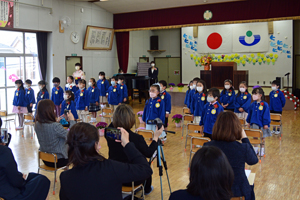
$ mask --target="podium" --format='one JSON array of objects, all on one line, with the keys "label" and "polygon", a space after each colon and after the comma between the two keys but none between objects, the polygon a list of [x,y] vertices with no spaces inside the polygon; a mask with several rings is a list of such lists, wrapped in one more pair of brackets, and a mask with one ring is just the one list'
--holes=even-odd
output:
[{"label": "podium", "polygon": [[206,82],[207,88],[213,88],[211,87],[220,88],[224,88],[224,82],[227,78],[233,81],[233,85],[235,89],[239,89],[239,83],[245,80],[248,86],[248,70],[237,70],[237,63],[233,62],[212,62],[211,65],[211,70],[206,71],[201,69],[200,74],[200,78]]}]

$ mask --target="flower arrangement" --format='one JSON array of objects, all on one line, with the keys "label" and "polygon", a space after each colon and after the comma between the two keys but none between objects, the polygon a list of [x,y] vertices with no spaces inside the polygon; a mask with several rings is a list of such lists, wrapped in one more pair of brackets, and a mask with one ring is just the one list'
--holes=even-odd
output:
[{"label": "flower arrangement", "polygon": [[184,84],[182,83],[180,83],[176,85],[180,88],[183,88],[184,86]]},{"label": "flower arrangement", "polygon": [[170,88],[171,87],[174,87],[176,85],[173,83],[169,83]]},{"label": "flower arrangement", "polygon": [[210,65],[212,61],[212,56],[210,55],[204,55],[200,57],[200,64],[204,66],[206,65]]},{"label": "flower arrangement", "polygon": [[176,114],[172,117],[172,121],[176,123],[180,123],[182,120],[182,115],[180,114]]},{"label": "flower arrangement", "polygon": [[139,111],[138,113],[137,111],[137,116],[140,117],[144,116],[143,115],[143,111]]},{"label": "flower arrangement", "polygon": [[105,122],[98,122],[96,125],[97,130],[98,129],[102,129],[106,127],[107,127],[108,124]]}]

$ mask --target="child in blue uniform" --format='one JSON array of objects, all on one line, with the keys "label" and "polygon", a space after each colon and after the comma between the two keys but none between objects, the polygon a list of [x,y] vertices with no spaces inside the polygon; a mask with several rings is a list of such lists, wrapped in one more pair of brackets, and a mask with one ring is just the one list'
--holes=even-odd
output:
[{"label": "child in blue uniform", "polygon": [[202,127],[202,132],[204,133],[204,137],[210,137],[208,138],[212,139],[212,130],[217,118],[220,113],[224,111],[223,107],[220,105],[218,101],[217,101],[220,95],[220,93],[218,89],[216,88],[212,88],[208,91],[207,98],[207,102],[208,102],[204,107],[204,109],[202,113],[201,118],[199,125],[202,126],[204,126],[204,131]]},{"label": "child in blue uniform", "polygon": [[78,89],[76,86],[76,84],[74,82],[74,77],[72,76],[68,76],[67,79],[67,84],[65,86],[65,91],[71,90],[69,91],[71,91],[75,94]]},{"label": "child in blue uniform", "polygon": [[[48,91],[46,87],[46,82],[43,80],[42,80],[38,82],[39,91],[37,95],[37,99],[36,103],[35,108],[37,111],[37,108],[39,101],[45,99],[49,99],[49,95]],[[36,112],[35,113],[34,117],[35,115],[36,117]]]},{"label": "child in blue uniform", "polygon": [[[260,87],[253,89],[252,93],[252,97],[254,101],[250,106],[247,119],[248,127],[249,127],[253,129],[261,129],[263,132],[263,138],[271,136],[271,132],[269,128],[270,126],[271,119],[270,118],[270,111],[267,102],[265,102],[265,98],[263,89]],[[262,147],[262,149],[260,153],[262,157],[264,154],[264,147]],[[258,147],[254,147],[255,152],[257,153],[258,151]]]},{"label": "child in blue uniform", "polygon": [[119,98],[123,101],[120,103],[126,103],[126,102],[128,98],[128,91],[127,86],[128,85],[124,84],[124,78],[125,80],[124,76],[118,76],[118,86],[120,91],[121,97]]},{"label": "child in blue uniform", "polygon": [[234,106],[235,92],[232,86],[232,81],[228,79],[227,78],[224,82],[224,88],[222,92],[221,93],[220,98],[220,102],[225,111],[226,110],[234,111]]},{"label": "child in blue uniform", "polygon": [[78,116],[84,122],[86,122],[86,115],[89,114],[89,109],[88,111],[89,103],[89,97],[88,92],[86,89],[86,81],[83,79],[82,79],[78,81],[78,85],[79,89],[76,93],[75,96],[75,103]]},{"label": "child in blue uniform", "polygon": [[25,88],[24,90],[22,79],[21,81],[20,79],[15,81],[15,87],[17,88],[14,94],[13,104],[13,108],[12,112],[18,114],[19,124],[18,128],[17,126],[16,129],[18,130],[23,129],[24,116],[25,115],[23,114],[28,112],[27,107],[27,100],[25,96]]},{"label": "child in blue uniform", "polygon": [[25,82],[25,89],[26,93],[25,96],[27,100],[28,105],[27,106],[28,113],[32,114],[33,103],[34,104],[36,103],[35,98],[34,91],[31,87],[32,83],[32,81],[28,79]]},{"label": "child in blue uniform", "polygon": [[159,80],[160,88],[160,96],[163,101],[164,101],[165,107],[165,117],[164,130],[167,131],[168,123],[168,118],[171,113],[171,96],[166,90],[167,86],[167,82],[165,80],[161,80],[160,82]]},{"label": "child in blue uniform", "polygon": [[199,124],[199,123],[201,119],[202,113],[206,104],[206,100],[207,90],[205,81],[201,80],[200,79],[197,83],[196,92],[192,97],[191,105],[190,106],[190,110],[192,114],[194,119],[194,123]]},{"label": "child in blue uniform", "polygon": [[56,116],[59,117],[61,112],[61,104],[63,101],[63,96],[64,92],[62,88],[60,86],[60,79],[58,77],[54,77],[52,83],[53,81],[53,87],[51,96],[51,100],[54,102],[55,106]]},{"label": "child in blue uniform", "polygon": [[[68,90],[64,92],[64,101],[62,103],[61,113],[60,114],[61,116],[64,115],[65,110],[71,111],[71,112],[76,120],[78,119],[78,117],[75,106],[74,99],[75,101],[75,96],[73,92],[70,90]],[[64,116],[65,118],[68,116]]]},{"label": "child in blue uniform", "polygon": [[190,93],[189,91],[188,104],[187,105],[190,110],[192,98],[193,96],[196,92],[196,86],[198,81],[200,81],[200,78],[197,77],[193,79],[193,83]]},{"label": "child in blue uniform", "polygon": [[239,91],[234,100],[234,105],[235,107],[234,112],[237,116],[238,117],[243,119],[247,119],[248,114],[248,110],[250,106],[251,102],[251,93],[250,95],[247,89],[247,83],[244,81],[242,81],[239,85]]},{"label": "child in blue uniform", "polygon": [[[147,100],[145,105],[143,114],[142,118],[143,120],[146,124],[146,130],[152,130],[154,133],[156,130],[156,125],[148,124],[148,120],[155,120],[156,118],[160,118],[163,124],[165,121],[165,114],[166,110],[165,109],[165,105],[164,101],[161,100],[160,95],[160,89],[159,85],[155,84],[153,85],[151,85],[149,92],[150,99]],[[159,138],[166,138],[166,135],[164,131]]]},{"label": "child in blue uniform", "polygon": [[191,80],[188,86],[187,85],[188,91],[187,89],[185,98],[184,103],[186,106],[187,107],[188,107],[189,97],[189,92],[190,92],[193,85],[193,83]]},{"label": "child in blue uniform", "polygon": [[122,101],[121,98],[121,93],[120,89],[117,84],[117,82],[116,84],[117,79],[116,77],[112,77],[111,80],[111,85],[108,90],[108,97],[107,99],[109,104],[113,109],[114,110],[116,109],[118,105],[120,105]]},{"label": "child in blue uniform", "polygon": [[[272,83],[272,87],[271,85],[272,90],[269,95],[270,99],[270,113],[281,114],[282,114],[282,109],[285,105],[286,101],[285,96],[280,90],[278,81],[274,80]],[[273,129],[274,130],[270,133],[280,134],[280,127],[276,128],[278,129],[276,131],[274,126]]]},{"label": "child in blue uniform", "polygon": [[91,120],[90,123],[95,123],[97,122],[96,119],[97,112],[100,110],[100,103],[99,101],[100,91],[97,86],[96,82],[94,78],[91,78],[89,81],[89,85],[90,87],[88,88],[89,102],[89,112],[93,113],[92,114]]},{"label": "child in blue uniform", "polygon": [[97,82],[97,86],[100,91],[100,98],[101,110],[104,107],[107,102],[108,93],[109,85],[108,79],[107,81],[105,77],[105,72],[101,71],[100,73],[99,71],[99,80]]}]

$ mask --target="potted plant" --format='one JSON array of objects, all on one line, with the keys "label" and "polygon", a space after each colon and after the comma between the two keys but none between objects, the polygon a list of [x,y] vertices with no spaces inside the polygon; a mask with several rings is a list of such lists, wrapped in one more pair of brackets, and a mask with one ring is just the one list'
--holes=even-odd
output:
[{"label": "potted plant", "polygon": [[[205,66],[204,67],[204,70],[210,70],[210,65],[212,61],[212,56],[210,55],[204,55],[200,57],[200,61],[201,65]],[[224,58],[223,56],[225,55],[222,55],[222,58]]]},{"label": "potted plant", "polygon": [[105,122],[98,122],[96,125],[97,130],[98,128],[99,136],[104,136],[104,132],[105,126],[106,128],[108,124]]},{"label": "potted plant", "polygon": [[184,86],[184,84],[182,83],[178,83],[180,84],[177,84],[179,92],[182,92],[182,90]]},{"label": "potted plant", "polygon": [[172,88],[176,85],[173,83],[169,83],[170,91],[173,91],[174,88]]},{"label": "potted plant", "polygon": [[182,115],[180,114],[176,114],[172,117],[172,121],[175,122],[176,128],[177,128],[181,127]]},{"label": "potted plant", "polygon": [[142,121],[143,111],[139,111],[137,114],[140,124],[144,124],[143,119]]}]

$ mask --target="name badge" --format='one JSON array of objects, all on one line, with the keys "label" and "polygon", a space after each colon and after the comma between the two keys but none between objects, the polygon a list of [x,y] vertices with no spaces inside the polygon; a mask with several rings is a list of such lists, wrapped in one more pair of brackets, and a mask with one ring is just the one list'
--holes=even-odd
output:
[{"label": "name badge", "polygon": [[263,110],[263,106],[259,106],[259,110]]},{"label": "name badge", "polygon": [[94,92],[94,89],[91,91]]},{"label": "name badge", "polygon": [[162,94],[161,99],[164,99],[164,95],[163,96]]},{"label": "name badge", "polygon": [[216,109],[212,109],[211,114],[214,114],[212,115],[216,114]]},{"label": "name badge", "polygon": [[247,99],[247,96],[244,96],[243,99]]},{"label": "name badge", "polygon": [[83,96],[83,93],[80,93],[80,96]]},{"label": "name badge", "polygon": [[30,94],[30,91],[28,91],[27,94]]},{"label": "name badge", "polygon": [[43,96],[45,95],[41,95],[41,98],[45,97]]},{"label": "name badge", "polygon": [[278,94],[275,94],[274,97],[278,97]]},{"label": "name badge", "polygon": [[158,104],[157,102],[155,106],[157,107],[155,108],[157,108],[161,107],[160,106],[159,102]]},{"label": "name badge", "polygon": [[104,84],[104,81],[102,81],[101,84]]},{"label": "name badge", "polygon": [[116,92],[116,89],[113,89],[113,92]]},{"label": "name badge", "polygon": [[201,97],[201,101],[205,101],[205,97]]},{"label": "name badge", "polygon": [[58,91],[55,91],[55,94],[58,94]]},{"label": "name badge", "polygon": [[16,96],[18,96],[18,92],[17,91]]},{"label": "name badge", "polygon": [[122,89],[123,89],[123,86],[119,87]]},{"label": "name badge", "polygon": [[228,93],[228,96],[232,96],[232,93]]}]

